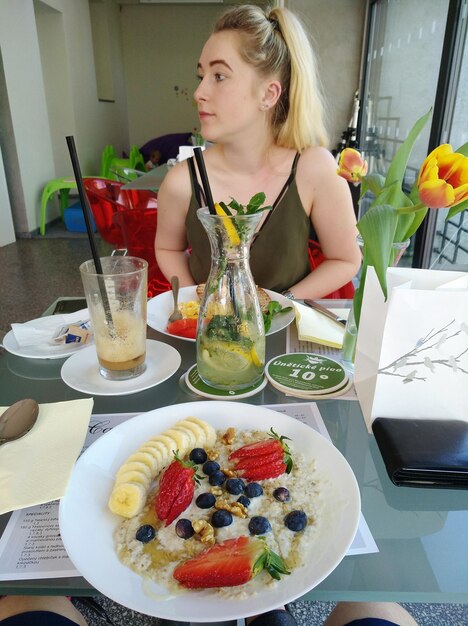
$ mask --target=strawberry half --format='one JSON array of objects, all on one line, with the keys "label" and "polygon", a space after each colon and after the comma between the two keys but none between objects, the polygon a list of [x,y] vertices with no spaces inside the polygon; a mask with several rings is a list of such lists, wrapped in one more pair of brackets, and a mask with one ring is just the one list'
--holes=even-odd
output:
[{"label": "strawberry half", "polygon": [[164,472],[160,480],[159,491],[156,498],[155,505],[156,514],[161,521],[165,521],[165,526],[167,526],[183,512],[190,504],[192,500],[194,492],[194,482],[199,480],[196,474],[197,466],[191,461],[185,462],[180,459],[175,451],[174,455],[175,459]]},{"label": "strawberry half", "polygon": [[229,455],[229,460],[235,464],[235,468],[242,477],[252,480],[260,480],[277,477],[285,472],[290,474],[293,464],[290,450],[286,442],[290,438],[283,436],[279,436],[271,427],[269,439],[245,445]]},{"label": "strawberry half", "polygon": [[173,573],[174,578],[183,586],[187,588],[209,588],[240,585],[249,581],[257,575],[261,570],[266,569],[274,579],[280,580],[282,574],[290,574],[281,558],[267,547],[263,540],[257,538],[253,539],[246,536],[242,536],[234,539],[229,539],[205,550],[195,557],[177,566]]}]

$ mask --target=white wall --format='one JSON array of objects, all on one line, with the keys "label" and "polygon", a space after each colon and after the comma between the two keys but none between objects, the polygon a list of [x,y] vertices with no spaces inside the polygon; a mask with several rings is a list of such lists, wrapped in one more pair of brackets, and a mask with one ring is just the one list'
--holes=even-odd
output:
[{"label": "white wall", "polygon": [[[196,85],[196,62],[217,15],[228,9],[229,5],[155,5],[132,4],[123,5],[121,17],[129,115],[129,130],[131,142],[140,145],[153,138],[166,133],[191,131],[198,123],[197,111],[192,105],[192,95]],[[342,133],[347,127],[352,111],[354,93],[358,87],[359,70],[366,0],[288,0],[284,3],[301,17],[315,42],[326,97],[332,148],[337,143]]]},{"label": "white wall", "polygon": [[7,187],[3,163],[3,159],[0,146],[0,248],[15,241],[15,236],[12,218],[10,208],[10,204]]},{"label": "white wall", "polygon": [[[44,184],[54,178],[73,174],[64,137],[68,134],[74,135],[83,174],[99,174],[101,152],[107,143],[113,144],[119,152],[129,148],[127,125],[127,110],[122,61],[119,14],[119,6],[111,0],[104,0],[108,13],[109,26],[114,34],[111,38],[115,95],[115,102],[98,102],[88,0],[1,0],[0,5],[0,39],[8,101],[11,109],[12,135],[6,140],[15,142],[19,165],[17,174],[24,197],[25,213],[21,230],[31,231],[39,227],[40,211],[40,198]],[[48,220],[58,214],[51,202]],[[13,204],[13,210],[20,210],[21,198]]]}]

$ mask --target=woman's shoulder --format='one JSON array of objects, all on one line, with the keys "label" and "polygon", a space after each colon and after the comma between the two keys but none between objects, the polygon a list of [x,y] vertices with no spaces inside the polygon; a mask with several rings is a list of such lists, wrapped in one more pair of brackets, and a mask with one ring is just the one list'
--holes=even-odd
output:
[{"label": "woman's shoulder", "polygon": [[307,148],[301,153],[300,162],[304,167],[322,171],[331,170],[336,172],[337,167],[336,160],[329,150],[321,146],[312,146]]},{"label": "woman's shoulder", "polygon": [[166,193],[179,196],[184,195],[191,194],[191,187],[187,161],[185,160],[176,164],[169,169],[161,185],[159,193]]}]

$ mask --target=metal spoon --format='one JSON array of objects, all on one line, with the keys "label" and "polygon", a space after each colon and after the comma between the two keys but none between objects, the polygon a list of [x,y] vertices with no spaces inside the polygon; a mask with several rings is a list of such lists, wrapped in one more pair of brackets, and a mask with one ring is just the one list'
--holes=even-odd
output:
[{"label": "metal spoon", "polygon": [[18,439],[27,433],[34,425],[37,419],[39,411],[39,407],[36,401],[31,399],[25,399],[12,404],[0,417],[0,445]]},{"label": "metal spoon", "polygon": [[168,321],[169,324],[175,321],[182,319],[182,315],[178,307],[179,280],[177,276],[173,276],[171,279],[171,284],[174,302],[174,306],[172,314],[169,316]]}]

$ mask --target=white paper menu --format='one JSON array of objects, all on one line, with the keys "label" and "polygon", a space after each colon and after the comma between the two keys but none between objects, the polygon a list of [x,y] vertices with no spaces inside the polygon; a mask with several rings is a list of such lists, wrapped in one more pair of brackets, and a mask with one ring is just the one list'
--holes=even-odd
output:
[{"label": "white paper menu", "polygon": [[[0,539],[0,581],[74,577],[81,576],[74,567],[67,554],[60,537],[58,514],[58,501],[51,502],[13,512]],[[281,405],[271,405],[267,407],[304,422],[330,440],[327,430],[316,404],[307,402]],[[115,426],[136,414],[103,414],[101,415],[92,415],[84,449],[100,436]],[[354,555],[379,551],[362,514],[358,529],[347,555]]]}]

